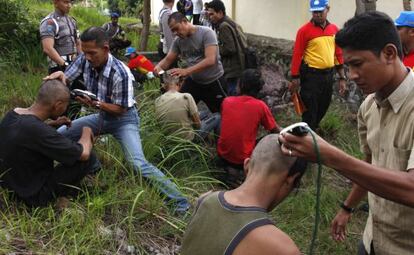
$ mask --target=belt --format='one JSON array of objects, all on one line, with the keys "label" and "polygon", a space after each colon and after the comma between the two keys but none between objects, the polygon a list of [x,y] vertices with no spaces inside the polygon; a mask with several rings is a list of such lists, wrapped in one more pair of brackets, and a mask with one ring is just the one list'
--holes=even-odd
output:
[{"label": "belt", "polygon": [[321,69],[310,67],[309,66],[304,64],[303,67],[303,69],[305,72],[319,74],[329,74],[333,72],[334,71],[334,67],[323,69]]}]

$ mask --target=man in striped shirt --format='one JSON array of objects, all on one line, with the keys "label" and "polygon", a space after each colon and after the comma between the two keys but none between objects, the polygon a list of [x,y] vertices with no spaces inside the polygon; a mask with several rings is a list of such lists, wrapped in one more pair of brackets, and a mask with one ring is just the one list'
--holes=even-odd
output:
[{"label": "man in striped shirt", "polygon": [[310,10],[312,13],[312,19],[298,30],[294,47],[291,68],[292,82],[290,88],[292,92],[296,91],[300,87],[301,89],[300,94],[307,109],[302,116],[302,121],[307,123],[314,130],[318,127],[330,104],[332,95],[332,90],[334,79],[334,70],[336,69],[339,75],[340,94],[344,94],[346,87],[345,76],[342,64],[343,64],[342,50],[335,45],[335,35],[338,30],[337,26],[331,23],[327,19],[327,15],[329,11],[328,0],[310,0]]},{"label": "man in striped shirt", "polygon": [[125,154],[126,159],[134,168],[138,172],[152,183],[170,200],[174,201],[177,207],[175,211],[186,211],[189,206],[187,199],[181,194],[176,185],[172,182],[158,169],[147,161],[143,153],[139,131],[139,117],[135,105],[133,86],[134,79],[128,68],[124,64],[109,53],[109,39],[104,30],[99,27],[91,27],[84,32],[81,36],[81,45],[83,53],[69,66],[65,72],[56,72],[45,78],[50,79],[59,78],[65,81],[67,80],[72,81],[81,76],[83,77],[87,90],[96,95],[97,100],[93,100],[88,97],[77,97],[77,100],[90,107],[98,109],[99,113],[88,115],[73,121],[70,127],[64,126],[57,131],[74,140],[78,139],[81,133],[82,127],[88,126],[92,129],[95,136],[106,134],[111,134],[119,141]]}]

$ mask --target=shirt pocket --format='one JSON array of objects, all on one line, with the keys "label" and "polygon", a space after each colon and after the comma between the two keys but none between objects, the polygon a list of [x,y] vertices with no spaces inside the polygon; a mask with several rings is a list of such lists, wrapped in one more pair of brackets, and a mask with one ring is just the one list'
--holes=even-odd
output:
[{"label": "shirt pocket", "polygon": [[411,154],[411,150],[404,149],[393,147],[388,156],[389,158],[390,163],[392,163],[392,164],[388,166],[393,169],[391,170],[406,171],[407,169],[408,162]]}]

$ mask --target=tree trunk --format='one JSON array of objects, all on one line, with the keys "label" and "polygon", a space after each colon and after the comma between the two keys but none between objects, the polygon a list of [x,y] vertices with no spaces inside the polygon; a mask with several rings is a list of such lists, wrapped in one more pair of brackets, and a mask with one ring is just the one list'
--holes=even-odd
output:
[{"label": "tree trunk", "polygon": [[141,32],[140,41],[140,46],[139,50],[142,51],[146,51],[147,47],[150,30],[150,24],[151,20],[150,16],[151,12],[150,11],[151,7],[150,4],[150,0],[143,0],[143,28]]},{"label": "tree trunk", "polygon": [[403,5],[404,11],[410,11],[412,10],[411,5],[411,0],[403,0]]},{"label": "tree trunk", "polygon": [[370,11],[375,11],[376,9],[376,4],[377,0],[356,0],[356,8],[355,15],[357,15]]}]

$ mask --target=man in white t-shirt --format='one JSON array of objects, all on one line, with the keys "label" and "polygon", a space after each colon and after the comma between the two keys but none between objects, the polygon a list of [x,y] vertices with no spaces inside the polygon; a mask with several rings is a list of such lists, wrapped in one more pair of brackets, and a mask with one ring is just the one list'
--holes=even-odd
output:
[{"label": "man in white t-shirt", "polygon": [[201,12],[203,9],[203,0],[192,0],[193,6],[193,24],[196,25],[200,25],[200,16]]}]

